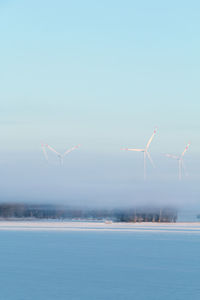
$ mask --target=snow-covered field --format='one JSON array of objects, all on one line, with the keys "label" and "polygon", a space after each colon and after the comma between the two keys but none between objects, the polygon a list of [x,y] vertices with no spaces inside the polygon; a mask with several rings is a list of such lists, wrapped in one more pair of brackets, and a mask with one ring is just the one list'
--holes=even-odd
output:
[{"label": "snow-covered field", "polygon": [[80,222],[46,221],[0,221],[0,231],[6,231],[4,230],[15,231],[102,231],[125,232],[145,232],[149,231],[154,232],[168,232],[199,233],[200,235],[200,223],[194,222],[196,223],[123,223],[101,222]]},{"label": "snow-covered field", "polygon": [[125,224],[119,223],[111,224],[87,222],[7,222],[0,222],[0,255],[1,261],[0,284],[0,299],[4,300],[55,299],[61,300],[66,299],[75,300],[102,300],[113,299],[117,300],[148,299],[153,300],[167,299],[171,300],[200,299],[200,223],[152,224],[147,223],[135,224]]}]

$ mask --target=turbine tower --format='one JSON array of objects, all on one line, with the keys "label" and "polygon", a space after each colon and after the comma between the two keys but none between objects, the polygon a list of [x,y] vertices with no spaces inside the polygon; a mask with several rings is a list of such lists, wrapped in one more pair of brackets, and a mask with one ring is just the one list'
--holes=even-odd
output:
[{"label": "turbine tower", "polygon": [[46,147],[47,148],[51,151],[55,153],[58,157],[60,162],[60,165],[63,165],[63,160],[65,156],[74,150],[80,147],[80,145],[77,145],[67,150],[62,154],[56,151],[54,148],[47,144],[42,144],[42,149],[45,157],[48,162],[48,156],[46,151]]},{"label": "turbine tower", "polygon": [[183,180],[182,179],[182,173],[183,169],[185,169],[184,163],[183,162],[183,158],[190,145],[190,144],[189,142],[180,156],[177,156],[169,154],[165,154],[165,156],[178,160],[178,166],[179,172],[178,170],[179,175],[178,173],[179,181]]},{"label": "turbine tower", "polygon": [[146,180],[146,158],[148,158],[154,168],[155,168],[155,166],[149,152],[149,147],[157,131],[157,128],[155,128],[153,133],[149,140],[148,141],[145,148],[143,149],[129,148],[121,149],[124,150],[128,151],[143,152],[144,154],[144,180]]}]

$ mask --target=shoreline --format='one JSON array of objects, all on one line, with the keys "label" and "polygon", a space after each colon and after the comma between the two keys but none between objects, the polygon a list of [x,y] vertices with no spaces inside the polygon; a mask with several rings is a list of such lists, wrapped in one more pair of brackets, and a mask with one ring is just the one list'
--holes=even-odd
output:
[{"label": "shoreline", "polygon": [[24,221],[0,220],[0,231],[49,231],[56,232],[54,231],[65,232],[79,231],[102,232],[127,232],[131,233],[140,232],[154,232],[165,233],[163,232],[172,233],[191,233],[200,234],[200,222],[196,223],[192,222],[162,223],[152,223],[148,222],[140,223],[115,223],[76,221],[42,221],[22,220]]}]

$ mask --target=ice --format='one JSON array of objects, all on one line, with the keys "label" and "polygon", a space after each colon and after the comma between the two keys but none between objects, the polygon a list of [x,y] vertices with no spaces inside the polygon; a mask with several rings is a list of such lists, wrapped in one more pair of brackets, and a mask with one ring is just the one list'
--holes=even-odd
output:
[{"label": "ice", "polygon": [[[49,300],[53,299],[62,300],[66,299],[73,300],[104,300],[111,299],[115,300],[144,299],[155,300],[159,299],[177,300],[200,299],[200,289],[199,285],[200,271],[199,255],[200,249],[200,235],[199,224],[122,224],[84,223],[40,222],[31,223],[19,222],[0,222],[0,239],[1,243],[0,252],[1,261],[0,284],[0,300],[25,300],[34,299]],[[58,224],[55,231],[55,224]]]}]

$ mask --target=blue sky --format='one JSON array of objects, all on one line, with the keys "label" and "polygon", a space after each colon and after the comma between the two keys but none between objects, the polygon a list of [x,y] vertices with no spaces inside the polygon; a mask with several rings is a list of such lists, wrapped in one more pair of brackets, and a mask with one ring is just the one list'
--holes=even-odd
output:
[{"label": "blue sky", "polygon": [[[40,147],[41,141],[47,142],[62,152],[67,148],[79,142],[83,147],[73,155],[67,168],[72,172],[75,168],[77,176],[73,177],[78,187],[85,189],[81,174],[80,168],[91,170],[100,175],[96,177],[86,172],[89,187],[85,195],[87,199],[90,188],[94,189],[91,198],[95,195],[95,184],[110,193],[107,175],[116,178],[111,190],[127,181],[132,189],[131,182],[138,182],[142,176],[142,159],[134,153],[121,153],[120,148],[125,146],[143,147],[152,133],[154,126],[159,126],[158,135],[152,143],[152,156],[158,161],[159,169],[151,175],[161,191],[160,178],[168,184],[176,180],[175,169],[158,155],[164,152],[179,153],[183,150],[187,142],[191,141],[192,145],[187,157],[190,174],[190,184],[197,189],[200,150],[199,131],[200,127],[199,112],[200,40],[200,5],[198,1],[55,1],[4,1],[0,1],[1,61],[0,75],[1,85],[0,95],[1,101],[0,120],[1,132],[2,170],[10,168],[12,175],[5,176],[5,181],[10,183],[7,187],[2,186],[3,191],[7,192],[14,182],[18,182],[14,174],[20,169],[25,170],[28,164],[30,173],[34,175],[21,186],[20,194],[16,187],[16,197],[22,194],[27,197],[25,190],[33,190],[32,182],[40,182],[40,178],[33,172],[37,165],[40,170],[47,167],[42,162]],[[53,188],[48,174],[44,188],[40,183],[38,189],[45,193],[49,183]],[[62,195],[64,199],[66,193],[65,178],[62,174]],[[120,174],[124,174],[125,166],[128,175],[116,177],[115,161]],[[101,163],[102,156],[105,157],[104,168],[100,173]],[[75,194],[71,184],[71,198]],[[112,166],[107,170],[110,161]],[[58,189],[55,185],[55,196]]]}]

